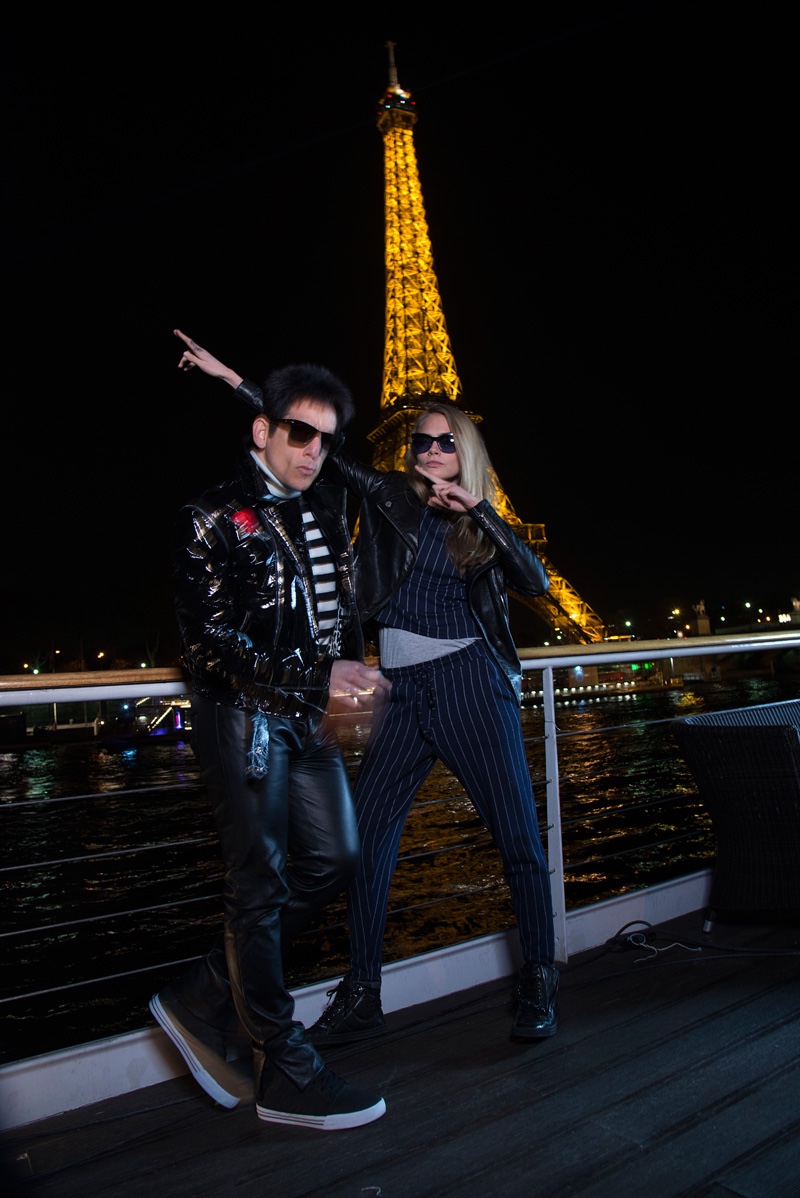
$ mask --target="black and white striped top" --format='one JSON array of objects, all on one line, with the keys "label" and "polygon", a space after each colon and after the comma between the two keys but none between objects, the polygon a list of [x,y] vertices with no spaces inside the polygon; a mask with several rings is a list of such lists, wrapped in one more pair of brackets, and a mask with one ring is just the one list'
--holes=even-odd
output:
[{"label": "black and white striped top", "polygon": [[304,533],[312,568],[321,648],[332,656],[338,656],[338,637],[334,635],[337,628],[339,603],[336,566],[329,546],[322,536],[321,531],[311,510],[301,501]]}]

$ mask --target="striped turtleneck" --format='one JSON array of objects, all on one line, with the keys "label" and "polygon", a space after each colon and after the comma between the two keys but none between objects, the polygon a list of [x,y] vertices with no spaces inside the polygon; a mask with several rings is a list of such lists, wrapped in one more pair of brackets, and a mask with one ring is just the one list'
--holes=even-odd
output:
[{"label": "striped turtleneck", "polygon": [[333,556],[313,513],[304,501],[302,492],[284,487],[252,450],[252,456],[265,477],[268,490],[276,499],[295,499],[299,501],[303,522],[303,531],[311,565],[314,588],[315,605],[320,637],[320,647],[323,652],[334,657],[339,655],[337,628],[339,609],[337,574]]}]

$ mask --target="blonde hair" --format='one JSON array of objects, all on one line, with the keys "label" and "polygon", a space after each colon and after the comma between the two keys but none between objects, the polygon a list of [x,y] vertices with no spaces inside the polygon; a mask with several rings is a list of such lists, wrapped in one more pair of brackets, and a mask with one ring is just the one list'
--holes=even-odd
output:
[{"label": "blonde hair", "polygon": [[[463,488],[480,499],[496,505],[498,496],[494,473],[483,438],[472,419],[453,404],[443,403],[429,403],[421,410],[411,431],[419,432],[430,415],[439,414],[445,418],[454,438],[460,469],[458,481]],[[495,547],[468,513],[451,514],[451,527],[446,543],[451,558],[461,573],[471,566],[491,561],[496,553]],[[416,472],[417,456],[409,445],[404,462],[404,467],[413,488],[423,503],[427,504],[431,491],[430,483]]]}]

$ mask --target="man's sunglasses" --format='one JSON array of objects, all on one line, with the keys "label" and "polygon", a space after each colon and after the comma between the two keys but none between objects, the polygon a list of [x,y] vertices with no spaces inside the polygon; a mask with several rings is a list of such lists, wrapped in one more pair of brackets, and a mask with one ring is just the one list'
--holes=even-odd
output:
[{"label": "man's sunglasses", "polygon": [[277,419],[269,422],[286,428],[288,433],[288,444],[294,447],[304,447],[311,443],[315,436],[320,436],[322,450],[334,453],[340,449],[344,441],[344,433],[339,431],[333,433],[323,432],[306,422],[296,419]]},{"label": "man's sunglasses", "polygon": [[436,436],[418,432],[411,435],[411,447],[415,454],[421,454],[429,451],[435,441],[438,445],[440,450],[444,454],[452,454],[456,452],[456,447],[453,433],[449,432]]}]

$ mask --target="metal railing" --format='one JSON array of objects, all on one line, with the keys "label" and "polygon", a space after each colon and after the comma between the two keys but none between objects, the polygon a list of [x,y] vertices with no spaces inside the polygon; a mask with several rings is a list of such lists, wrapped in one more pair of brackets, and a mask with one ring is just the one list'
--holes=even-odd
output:
[{"label": "metal railing", "polygon": [[[220,923],[219,875],[214,831],[198,779],[187,775],[185,758],[174,768],[184,776],[150,786],[136,785],[136,760],[130,764],[130,786],[104,778],[92,793],[66,794],[45,777],[36,796],[8,795],[0,804],[2,842],[13,849],[0,868],[5,914],[0,934],[7,965],[0,1006],[15,1027],[14,1043],[4,1045],[1,1063],[82,1043],[87,1039],[86,1012],[92,1012],[91,1034],[99,1038],[142,1026],[149,994],[204,950]],[[393,917],[402,930],[393,943],[391,923],[387,933],[387,960],[507,929],[514,924],[502,876],[490,860],[494,847],[452,778],[433,780],[440,792],[419,804],[439,831],[404,840],[402,862],[412,883],[410,898],[401,890],[393,901]],[[558,727],[563,693],[558,676],[570,671],[657,661],[677,676],[680,664],[697,658],[707,674],[720,657],[746,653],[781,654],[800,649],[800,627],[782,633],[522,650],[525,675],[541,674],[541,721],[532,739],[536,788],[547,796],[542,818],[552,878],[557,941],[566,960],[569,878],[577,863],[587,875],[602,860],[604,870],[617,851],[598,831],[577,862],[565,848],[571,838],[563,820],[561,756],[571,734]],[[186,688],[179,671],[166,669],[98,674],[0,677],[0,709],[70,703],[184,697]],[[347,965],[343,906],[332,910],[330,921],[299,943],[288,965],[289,980],[298,986],[332,976]],[[648,851],[663,854],[665,844],[689,836],[710,852],[704,827],[675,834],[674,820],[657,815]],[[120,845],[118,832],[135,805],[138,819],[131,842]],[[355,769],[367,731],[357,729],[348,763]],[[71,830],[55,843],[48,842],[49,823]],[[620,889],[647,884],[635,876]]]}]

